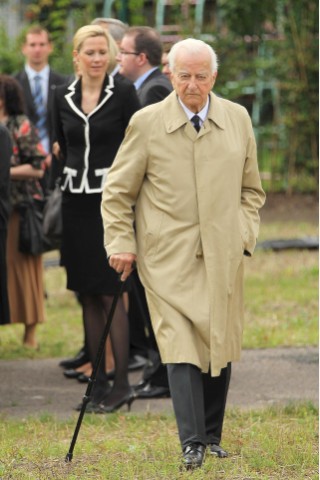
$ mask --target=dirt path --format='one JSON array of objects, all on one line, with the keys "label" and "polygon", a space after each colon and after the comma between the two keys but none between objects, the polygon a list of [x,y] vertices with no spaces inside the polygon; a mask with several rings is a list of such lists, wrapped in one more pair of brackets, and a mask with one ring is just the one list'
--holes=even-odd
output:
[{"label": "dirt path", "polygon": [[[305,348],[283,348],[256,350],[244,350],[241,361],[233,364],[233,370],[228,400],[228,405],[243,408],[258,408],[268,405],[283,404],[294,401],[310,401],[317,404],[319,400],[318,369],[318,348],[313,347]],[[80,384],[75,380],[65,379],[58,365],[59,359],[0,361],[0,415],[4,418],[12,417],[23,418],[45,414],[50,414],[59,419],[65,419],[78,415],[73,409],[82,399],[86,389],[86,385]],[[156,399],[151,401],[139,400],[135,401],[132,406],[132,412],[136,413],[157,412],[172,412],[172,406],[171,399]],[[129,376],[131,384],[137,383],[140,379],[141,373],[136,371]]]}]

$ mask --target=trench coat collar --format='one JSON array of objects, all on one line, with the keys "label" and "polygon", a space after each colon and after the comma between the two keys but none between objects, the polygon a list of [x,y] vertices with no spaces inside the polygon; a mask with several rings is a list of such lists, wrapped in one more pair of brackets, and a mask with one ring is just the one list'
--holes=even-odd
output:
[{"label": "trench coat collar", "polygon": [[[173,91],[163,102],[164,111],[165,125],[167,133],[171,133],[188,123],[188,119],[184,111],[179,102],[176,92]],[[225,127],[225,121],[223,108],[218,97],[214,93],[210,92],[209,94],[210,98],[210,103],[207,118],[204,124],[211,121],[215,123],[219,128],[224,129]]]},{"label": "trench coat collar", "polygon": [[81,83],[81,78],[77,78],[74,82],[70,84],[68,88],[69,92],[65,96],[67,101],[74,112],[86,120],[96,113],[106,102],[113,94],[114,82],[114,78],[110,75],[111,76],[106,75],[103,83],[100,95],[99,101],[96,107],[87,115],[82,111],[81,106],[81,98],[82,94]]}]

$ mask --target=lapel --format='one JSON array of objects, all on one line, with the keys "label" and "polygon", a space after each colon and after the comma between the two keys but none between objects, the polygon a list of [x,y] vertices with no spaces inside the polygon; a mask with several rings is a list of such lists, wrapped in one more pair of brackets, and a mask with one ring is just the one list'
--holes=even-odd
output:
[{"label": "lapel", "polygon": [[143,82],[137,90],[137,94],[139,98],[140,98],[144,91],[147,87],[149,82],[155,78],[159,76],[159,74],[161,74],[160,70],[158,68],[152,72]]},{"label": "lapel", "polygon": [[212,121],[219,129],[224,129],[225,127],[224,111],[218,97],[210,91],[210,104],[207,117],[199,133],[197,133],[186,115],[178,100],[176,93],[173,91],[163,102],[165,113],[164,120],[167,133],[171,133],[185,125],[185,134],[193,141],[194,141],[209,133],[212,128]]},{"label": "lapel", "polygon": [[24,92],[24,96],[30,101],[33,103],[33,97],[28,77],[26,71],[23,69],[21,73],[20,80],[20,82],[22,86]]},{"label": "lapel", "polygon": [[73,111],[79,116],[87,122],[95,113],[101,109],[103,105],[107,102],[112,95],[113,95],[114,81],[113,77],[106,75],[104,83],[98,104],[95,108],[90,114],[86,115],[83,113],[77,99],[81,98],[81,79],[77,78],[68,88],[69,92],[65,96],[66,100]]},{"label": "lapel", "polygon": [[158,68],[155,70],[149,75],[148,76],[143,82],[140,87],[141,88],[147,84],[147,83],[161,74],[160,70]]},{"label": "lapel", "polygon": [[47,102],[48,110],[50,110],[53,103],[54,94],[54,90],[55,90],[57,86],[55,82],[55,75],[50,68],[49,73],[48,89],[48,93]]}]

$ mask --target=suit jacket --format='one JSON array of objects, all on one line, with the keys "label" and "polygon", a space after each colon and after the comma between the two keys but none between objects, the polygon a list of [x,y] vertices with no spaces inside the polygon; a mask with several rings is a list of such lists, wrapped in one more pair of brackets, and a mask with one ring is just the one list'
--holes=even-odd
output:
[{"label": "suit jacket", "polygon": [[140,106],[134,86],[130,83],[115,79],[111,76],[106,75],[98,104],[94,110],[87,115],[81,110],[81,79],[77,79],[69,87],[63,86],[56,89],[54,105],[54,125],[56,137],[61,149],[63,158],[62,163],[62,175],[61,188],[72,193],[101,193],[107,173],[113,161],[119,147],[132,114],[139,110]]},{"label": "suit jacket", "polygon": [[[50,150],[51,150],[53,141],[52,116],[52,112],[54,93],[55,89],[60,85],[66,84],[70,81],[70,76],[63,75],[59,74],[54,71],[50,69],[49,76],[49,80],[47,96],[47,112],[46,127],[48,132],[49,138]],[[33,124],[37,123],[38,118],[28,77],[24,68],[22,71],[15,75],[15,77],[18,81],[22,87],[24,95],[26,106],[26,113],[29,118]]]},{"label": "suit jacket", "polygon": [[157,68],[145,80],[137,91],[138,96],[140,103],[142,107],[156,103],[164,99],[173,89],[172,85],[166,76]]}]

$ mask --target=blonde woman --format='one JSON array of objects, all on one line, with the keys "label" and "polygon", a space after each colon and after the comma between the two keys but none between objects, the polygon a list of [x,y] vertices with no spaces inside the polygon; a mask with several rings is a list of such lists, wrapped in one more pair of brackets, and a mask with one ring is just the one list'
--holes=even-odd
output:
[{"label": "blonde woman", "polygon": [[[79,293],[82,306],[90,359],[94,363],[106,319],[114,296],[120,287],[118,277],[108,264],[103,245],[103,230],[100,209],[102,189],[109,169],[122,140],[130,118],[140,107],[134,87],[130,84],[119,81],[107,73],[113,59],[110,53],[110,36],[101,26],[89,25],[81,28],[75,33],[73,56],[80,76],[68,87],[56,88],[54,111],[54,121],[56,137],[60,147],[63,160],[61,186],[63,193],[62,213],[63,219],[63,235],[61,253],[61,261],[67,271],[67,288]],[[101,361],[91,401],[86,409],[96,412],[111,412],[126,404],[130,407],[133,397],[128,381],[128,322],[123,303],[119,301],[113,319],[110,335],[115,363],[115,376],[112,389],[109,384],[105,372],[105,362]]]}]

